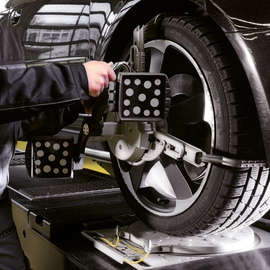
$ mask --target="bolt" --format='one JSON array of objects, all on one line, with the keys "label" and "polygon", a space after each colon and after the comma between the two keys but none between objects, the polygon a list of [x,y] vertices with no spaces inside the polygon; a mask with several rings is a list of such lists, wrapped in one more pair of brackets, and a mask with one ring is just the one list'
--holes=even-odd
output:
[{"label": "bolt", "polygon": [[89,133],[89,127],[87,123],[85,123],[83,127],[83,131],[84,135],[88,135]]},{"label": "bolt", "polygon": [[157,198],[157,202],[158,202],[163,205],[170,203],[169,202],[169,200],[167,199]]}]

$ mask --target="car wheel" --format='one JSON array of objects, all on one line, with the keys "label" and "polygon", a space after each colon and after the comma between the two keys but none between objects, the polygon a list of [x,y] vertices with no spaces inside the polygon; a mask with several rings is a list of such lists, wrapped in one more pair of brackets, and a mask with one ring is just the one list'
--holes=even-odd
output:
[{"label": "car wheel", "polygon": [[[190,16],[166,17],[161,20],[156,38],[147,39],[147,27],[145,32],[146,72],[161,72],[166,74],[170,80],[171,94],[171,104],[169,114],[163,125],[166,132],[199,148],[206,152],[229,157],[250,160],[265,158],[254,104],[245,74],[236,54],[222,32],[207,21]],[[138,217],[153,228],[167,233],[181,236],[211,234],[247,226],[259,219],[268,210],[269,194],[268,175],[270,170],[263,166],[240,168],[231,168],[219,165],[207,164],[202,168],[198,168],[182,160],[175,160],[162,153],[158,158],[138,166],[134,166],[112,156],[113,167],[121,189],[129,205]]]}]

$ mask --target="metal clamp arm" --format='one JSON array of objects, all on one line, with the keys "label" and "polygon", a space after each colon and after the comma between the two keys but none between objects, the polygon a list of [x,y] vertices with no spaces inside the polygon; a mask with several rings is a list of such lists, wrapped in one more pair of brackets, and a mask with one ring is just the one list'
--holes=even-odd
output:
[{"label": "metal clamp arm", "polygon": [[255,167],[264,167],[268,166],[267,162],[264,160],[245,160],[228,158],[223,156],[214,155],[208,154],[203,154],[200,159],[202,162],[216,164],[222,165],[235,168]]}]

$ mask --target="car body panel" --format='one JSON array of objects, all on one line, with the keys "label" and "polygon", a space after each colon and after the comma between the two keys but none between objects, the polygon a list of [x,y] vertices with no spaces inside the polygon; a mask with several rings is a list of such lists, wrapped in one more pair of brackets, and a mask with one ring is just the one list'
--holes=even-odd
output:
[{"label": "car body panel", "polygon": [[244,31],[268,27],[270,26],[269,22],[270,16],[269,17],[270,2],[266,0],[251,1],[229,0],[208,0],[210,1],[205,1],[206,5],[206,10],[215,20],[226,32],[233,31]]},{"label": "car body panel", "polygon": [[6,23],[13,30],[19,35],[24,47],[26,61],[38,61],[48,59],[56,59],[68,57],[72,59],[75,57],[89,58],[89,1],[82,0],[84,1],[77,1],[77,5],[73,5],[71,1],[65,1],[65,3],[56,1],[33,1],[16,6],[14,9],[17,13],[17,18],[13,18],[16,16],[14,11],[11,11]]},{"label": "car body panel", "polygon": [[251,87],[257,109],[265,146],[267,158],[270,163],[270,78],[267,71],[268,64],[270,60],[270,18],[269,14],[270,4],[268,0],[247,1],[235,0],[169,0],[165,1],[157,0],[92,0],[40,0],[36,1],[24,0],[10,0],[7,4],[11,7],[1,19],[13,30],[18,33],[22,41],[25,51],[26,60],[31,64],[44,61],[73,62],[83,61],[87,59],[94,60],[117,61],[131,39],[133,30],[136,26],[145,24],[160,13],[179,14],[185,12],[210,18],[226,35],[234,48],[244,68]]}]

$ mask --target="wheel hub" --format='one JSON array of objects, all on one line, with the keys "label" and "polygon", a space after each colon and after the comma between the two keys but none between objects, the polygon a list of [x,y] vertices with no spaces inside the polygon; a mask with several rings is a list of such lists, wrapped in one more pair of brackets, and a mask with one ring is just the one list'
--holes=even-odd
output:
[{"label": "wheel hub", "polygon": [[109,139],[108,142],[110,148],[113,153],[118,159],[133,163],[141,159],[146,149],[149,149],[149,131],[150,125],[146,123],[134,122],[126,122],[121,124],[122,128],[122,136],[114,136]]}]

